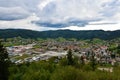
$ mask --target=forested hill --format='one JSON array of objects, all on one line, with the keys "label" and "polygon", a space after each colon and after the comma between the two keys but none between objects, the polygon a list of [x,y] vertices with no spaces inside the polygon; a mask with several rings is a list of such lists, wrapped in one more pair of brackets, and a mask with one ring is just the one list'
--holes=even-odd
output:
[{"label": "forested hill", "polygon": [[89,39],[98,38],[106,40],[107,38],[107,40],[111,39],[118,38],[120,37],[120,30],[112,31],[95,30],[78,31],[66,30],[62,30],[48,31],[39,31],[41,32],[37,31],[28,30],[20,29],[1,29],[0,32],[0,38],[11,38],[21,36],[19,37],[26,38],[59,38],[57,37],[69,38],[84,39]]}]

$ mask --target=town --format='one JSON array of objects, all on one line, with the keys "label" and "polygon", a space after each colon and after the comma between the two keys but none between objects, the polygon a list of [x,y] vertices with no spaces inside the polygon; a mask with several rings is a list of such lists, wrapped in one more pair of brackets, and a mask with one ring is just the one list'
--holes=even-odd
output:
[{"label": "town", "polygon": [[[68,39],[60,37],[53,39],[52,38],[42,39],[43,38],[33,39],[27,38],[27,39],[20,37],[15,37],[13,38],[1,39],[4,48],[0,48],[6,51],[4,53],[6,57],[5,61],[6,63],[5,68],[7,67],[8,72],[10,72],[9,79],[12,80],[60,80],[82,80],[88,80],[89,77],[89,80],[118,80],[120,79],[119,75],[120,69],[120,38],[118,38],[110,40],[104,40],[96,38],[90,39],[80,39],[70,38]],[[1,50],[1,55],[3,56],[2,52]],[[6,56],[8,53],[8,57]]]},{"label": "town", "polygon": [[[91,41],[89,40],[81,40],[79,41],[75,39],[67,40],[66,40],[63,38],[59,38],[55,40],[53,39],[43,40],[39,39],[35,41],[35,40],[28,44],[28,43],[24,45],[10,46],[8,46],[6,47],[10,57],[10,60],[14,63],[18,64],[26,62],[30,62],[44,60],[48,60],[48,59],[53,57],[64,58],[66,55],[69,49],[73,50],[72,51],[73,56],[75,56],[79,58],[80,61],[82,57],[84,61],[87,65],[88,62],[90,62],[92,56],[94,55],[94,57],[97,63],[102,64],[112,64],[110,65],[120,64],[120,56],[119,52],[115,49],[116,50],[112,50],[112,48],[119,47],[120,45],[118,44],[119,40],[118,42],[119,38],[115,43],[114,41],[114,40],[108,42],[108,41],[101,40],[99,39],[95,39]],[[21,37],[19,41],[18,39],[18,43],[20,40],[22,43],[22,39]],[[113,41],[114,43],[112,43]]]}]

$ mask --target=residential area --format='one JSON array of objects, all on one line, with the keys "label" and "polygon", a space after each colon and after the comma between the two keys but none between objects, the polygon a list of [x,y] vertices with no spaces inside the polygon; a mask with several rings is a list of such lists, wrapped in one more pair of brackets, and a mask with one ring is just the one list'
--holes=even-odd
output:
[{"label": "residential area", "polygon": [[[120,64],[120,56],[117,52],[109,50],[110,46],[108,43],[107,43],[103,41],[102,44],[97,43],[94,41],[96,43],[92,44],[94,43],[89,43],[86,41],[77,41],[73,39],[72,41],[68,40],[67,42],[67,40],[63,41],[52,40],[38,41],[34,42],[30,44],[23,45],[13,46],[6,47],[9,54],[10,58],[12,62],[17,64],[26,62],[30,62],[43,60],[47,60],[52,57],[58,57],[60,59],[66,57],[66,55],[69,49],[73,50],[72,51],[73,56],[75,56],[79,58],[79,60],[83,59],[86,64],[91,61],[92,56],[94,56],[94,60],[95,59],[97,63],[102,64],[109,64],[113,65],[117,64],[115,63]],[[116,46],[118,45],[116,42],[114,45],[116,44]],[[98,40],[97,38],[96,41]],[[104,44],[105,43],[107,44]]]}]

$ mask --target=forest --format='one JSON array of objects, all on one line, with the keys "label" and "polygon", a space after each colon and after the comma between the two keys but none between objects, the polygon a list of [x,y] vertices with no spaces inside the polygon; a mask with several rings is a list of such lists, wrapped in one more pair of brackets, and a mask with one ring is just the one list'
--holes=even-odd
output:
[{"label": "forest", "polygon": [[117,38],[118,38],[120,37],[119,33],[120,35],[120,30],[112,31],[95,30],[93,30],[80,31],[64,30],[57,30],[51,31],[53,30],[49,31],[36,31],[21,29],[1,29],[0,32],[0,38],[6,38],[4,39],[8,38],[12,38],[20,36],[20,37],[25,38],[33,38],[31,39],[42,38],[44,39],[49,38],[54,38],[52,39],[56,38],[61,37],[68,39],[70,38],[83,39],[90,39],[97,38],[105,40],[109,40]]}]

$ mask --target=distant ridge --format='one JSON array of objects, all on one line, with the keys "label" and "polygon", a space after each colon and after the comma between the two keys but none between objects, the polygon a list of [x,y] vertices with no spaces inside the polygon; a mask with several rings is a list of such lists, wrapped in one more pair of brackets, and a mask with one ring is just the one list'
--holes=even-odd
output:
[{"label": "distant ridge", "polygon": [[36,31],[21,29],[0,29],[0,38],[11,38],[21,36],[19,37],[26,38],[35,38],[33,39],[40,38],[59,38],[57,37],[69,38],[84,39],[90,39],[97,38],[106,40],[110,40],[116,38],[120,38],[120,30],[112,31],[95,30],[87,30],[83,31],[85,30],[81,31],[83,30],[78,31],[68,30],[57,30],[51,31],[53,30],[47,31]]}]

